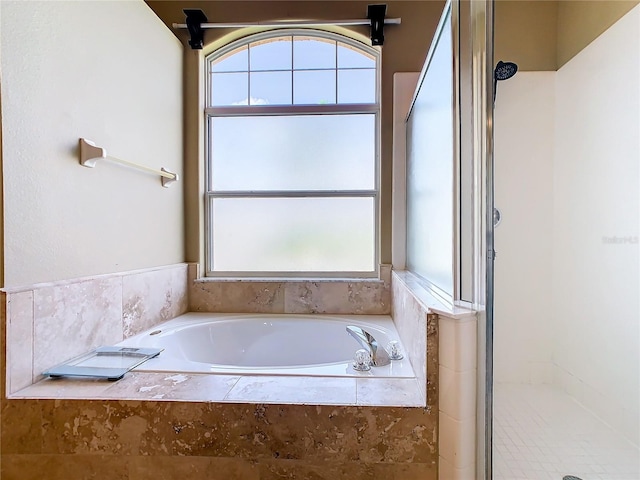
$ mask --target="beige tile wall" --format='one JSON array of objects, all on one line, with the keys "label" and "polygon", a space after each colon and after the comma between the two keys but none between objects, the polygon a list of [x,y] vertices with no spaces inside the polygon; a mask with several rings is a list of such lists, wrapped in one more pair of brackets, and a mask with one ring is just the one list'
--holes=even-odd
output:
[{"label": "beige tile wall", "polygon": [[125,338],[185,312],[187,308],[187,264],[180,264],[167,267],[29,286],[24,288],[7,290],[5,296],[7,319],[7,356],[9,368],[7,375],[7,392],[11,394],[43,378],[41,372],[52,366],[99,346],[117,343]]},{"label": "beige tile wall", "polygon": [[200,279],[197,265],[191,264],[189,268],[189,311],[201,312],[248,313],[351,314],[389,314],[391,306],[390,269],[389,265],[382,265],[380,279],[362,280],[302,280],[298,281],[256,280]]}]

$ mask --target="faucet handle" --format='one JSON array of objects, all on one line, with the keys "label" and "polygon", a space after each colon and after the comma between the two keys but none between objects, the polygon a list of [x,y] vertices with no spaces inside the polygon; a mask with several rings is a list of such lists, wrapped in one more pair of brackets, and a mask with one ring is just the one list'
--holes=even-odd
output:
[{"label": "faucet handle", "polygon": [[355,352],[353,366],[354,370],[359,371],[366,371],[370,370],[371,366],[371,355],[366,349],[360,349]]},{"label": "faucet handle", "polygon": [[401,352],[399,343],[397,340],[393,340],[388,343],[388,344],[386,349],[388,353],[391,360],[399,360],[403,359],[403,355]]}]

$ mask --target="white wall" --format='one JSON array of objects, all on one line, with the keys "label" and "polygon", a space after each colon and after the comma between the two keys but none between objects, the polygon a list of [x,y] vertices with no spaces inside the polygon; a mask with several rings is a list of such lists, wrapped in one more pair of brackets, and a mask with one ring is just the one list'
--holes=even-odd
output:
[{"label": "white wall", "polygon": [[[552,319],[554,327],[554,361],[557,366],[557,381],[581,402],[614,426],[626,432],[637,444],[640,421],[640,295],[638,241],[639,229],[640,89],[640,7],[637,6],[557,72],[556,115],[557,139],[555,151],[553,245],[554,249]],[[608,243],[612,237],[619,237],[621,243]]]},{"label": "white wall", "polygon": [[514,78],[498,83],[495,110],[495,204],[502,214],[502,221],[495,231],[495,249],[497,253],[495,263],[494,329],[495,335],[494,364],[494,381],[499,382],[532,383],[550,383],[552,379],[551,324],[549,309],[551,302],[551,285],[550,281],[552,246],[552,183],[554,124],[554,90],[555,72],[519,72]]},{"label": "white wall", "polygon": [[14,286],[150,267],[183,261],[183,194],[180,182],[168,189],[162,188],[158,177],[102,161],[93,169],[80,167],[77,155],[78,137],[86,137],[106,148],[108,153],[126,160],[182,173],[182,45],[142,1],[73,2],[51,1],[20,2],[1,1],[1,34],[3,161],[4,184],[5,286]]}]

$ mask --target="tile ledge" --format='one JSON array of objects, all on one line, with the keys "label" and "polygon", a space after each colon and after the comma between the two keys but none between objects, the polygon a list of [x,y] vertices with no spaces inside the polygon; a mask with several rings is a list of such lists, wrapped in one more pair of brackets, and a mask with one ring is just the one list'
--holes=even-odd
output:
[{"label": "tile ledge", "polygon": [[[368,398],[360,400],[356,398],[355,403],[323,401],[312,402],[296,399],[294,394],[290,399],[285,398],[274,401],[262,399],[255,399],[229,400],[209,397],[205,394],[201,396],[198,391],[190,398],[151,398],[143,392],[138,391],[134,394],[115,395],[108,393],[111,388],[124,385],[120,382],[133,383],[136,372],[129,372],[123,379],[116,382],[111,382],[93,379],[81,379],[65,378],[53,380],[46,378],[7,396],[7,401],[18,400],[80,400],[125,401],[173,402],[192,403],[221,403],[300,405],[381,408],[427,408],[422,400],[408,399],[404,402],[394,399],[384,398],[376,399]],[[355,390],[361,377],[303,377],[320,383],[324,380],[334,381],[338,379],[352,382]],[[270,379],[277,383],[279,379],[285,381],[295,376],[244,375],[239,378],[245,377],[259,379]],[[206,392],[214,397],[219,396],[225,397],[236,387],[235,383],[228,387],[224,388],[224,392]],[[392,378],[380,377],[381,382],[386,385],[409,380],[405,378]],[[167,376],[166,372],[152,374],[157,376],[159,384]],[[173,387],[166,386],[158,390],[154,390],[154,394],[161,394]],[[191,376],[207,376],[216,374],[189,374]],[[367,381],[375,381],[377,378],[366,378]],[[420,395],[416,383],[416,395]],[[59,393],[60,388],[64,388],[65,392]],[[148,376],[150,372],[143,372]]]},{"label": "tile ledge", "polygon": [[422,285],[420,279],[414,274],[408,271],[397,271],[393,270],[392,275],[406,287],[421,305],[430,312],[435,313],[441,316],[456,320],[470,320],[476,316],[476,311],[469,309],[455,306],[451,307],[440,300],[426,288]]},{"label": "tile ledge", "polygon": [[107,279],[147,273],[158,271],[182,268],[187,268],[189,264],[182,262],[181,263],[171,264],[133,270],[92,275],[68,279],[36,283],[35,284],[1,288],[0,291],[8,294],[21,293],[21,292],[37,290],[43,288],[55,287],[76,284],[96,280],[103,280]]}]

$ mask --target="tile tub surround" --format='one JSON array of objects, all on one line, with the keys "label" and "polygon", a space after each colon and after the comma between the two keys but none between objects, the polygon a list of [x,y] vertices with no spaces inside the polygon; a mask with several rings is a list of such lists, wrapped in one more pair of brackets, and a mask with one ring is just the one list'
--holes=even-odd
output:
[{"label": "tile tub surround", "polygon": [[[97,478],[106,479],[196,478],[245,479],[368,479],[372,478],[437,480],[437,409],[420,407],[305,405],[250,403],[195,402],[156,400],[40,400],[12,399],[2,401],[2,478],[41,479]],[[110,385],[99,395],[133,392],[151,394],[148,375],[131,382],[131,374],[120,382]],[[200,375],[198,379],[189,378],[178,385],[209,380],[218,376]],[[85,393],[105,387],[94,382],[86,386]],[[187,386],[177,389],[177,396],[189,395]],[[236,379],[228,377],[217,386],[233,384]],[[212,386],[201,383],[197,388],[206,389]]]},{"label": "tile tub surround", "polygon": [[391,271],[389,265],[380,265],[380,279],[316,279],[312,280],[250,279],[232,279],[200,278],[199,265],[189,264],[189,311],[198,312],[241,313],[352,314],[389,314],[391,307]]},{"label": "tile tub surround", "polygon": [[187,306],[187,264],[179,264],[170,266],[14,288],[5,289],[3,298],[6,321],[8,373],[6,385],[9,395],[41,379],[41,372],[47,368],[101,345],[113,344],[157,324],[186,312]]},{"label": "tile tub surround", "polygon": [[[279,377],[243,377],[212,375],[161,374],[132,372],[116,383],[67,379],[40,381],[2,400],[1,430],[2,478],[39,479],[75,478],[128,479],[174,478],[267,479],[368,479],[372,478],[437,480],[438,471],[438,434],[437,347],[433,348],[428,360],[435,384],[428,386],[427,407],[413,379],[394,379],[340,378],[341,385],[323,384],[324,379],[305,379],[303,386],[291,384],[292,380]],[[315,399],[308,393],[316,391]]]}]

